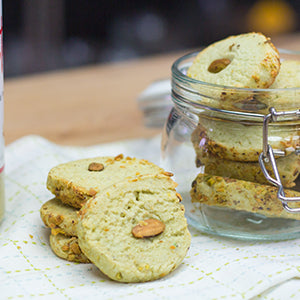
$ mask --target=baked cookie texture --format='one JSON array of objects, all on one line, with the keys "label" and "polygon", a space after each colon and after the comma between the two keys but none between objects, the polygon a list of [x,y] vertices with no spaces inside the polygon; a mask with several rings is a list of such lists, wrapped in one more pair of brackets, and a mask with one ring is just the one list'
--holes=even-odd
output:
[{"label": "baked cookie texture", "polygon": [[[264,175],[262,171],[258,162],[243,162],[227,160],[221,159],[215,156],[207,154],[205,157],[197,157],[196,162],[197,168],[204,164],[206,174],[222,176],[223,177],[229,177],[242,180],[255,182],[263,184],[269,184]],[[282,183],[284,187],[290,188],[295,186],[295,180],[298,178],[300,169],[300,157],[293,153],[286,156],[277,158],[276,160],[277,166]],[[270,175],[275,178],[272,168],[271,164],[265,164],[266,167]]]},{"label": "baked cookie texture", "polygon": [[220,108],[228,108],[251,112],[257,112],[265,114],[268,114],[271,107],[275,107],[277,111],[295,110],[299,108],[299,103],[294,99],[299,99],[300,95],[300,61],[294,60],[286,60],[282,59],[280,70],[272,85],[265,91],[256,92],[248,97],[243,97],[240,92],[237,93],[240,97],[236,97],[236,91],[233,95],[226,98],[226,96],[221,96]]},{"label": "baked cookie texture", "polygon": [[[282,60],[281,65],[280,71],[276,78],[274,82],[265,93],[258,93],[255,97],[257,102],[260,106],[264,104],[266,108],[264,111],[265,114],[269,113],[269,109],[272,107],[275,107],[277,111],[297,110],[299,107],[299,101],[295,100],[300,98],[300,61],[294,60]],[[254,111],[259,108],[254,106]]]},{"label": "baked cookie texture", "polygon": [[280,60],[278,51],[272,43],[271,40],[262,34],[253,32],[230,37],[214,43],[209,46],[200,52],[188,70],[187,75],[192,78],[201,81],[224,86],[244,88],[267,88],[272,85],[280,69]]},{"label": "baked cookie texture", "polygon": [[[292,214],[285,211],[281,203],[277,198],[277,187],[268,185],[264,185],[257,183],[218,176],[203,174],[199,174],[192,184],[190,195],[192,203],[199,203],[212,206],[230,208],[235,210],[246,211],[263,215],[272,218],[283,218],[300,220],[300,214]],[[300,193],[296,191],[286,189],[284,194],[288,197],[299,197]],[[297,207],[297,203],[291,203],[290,207]]]},{"label": "baked cookie texture", "polygon": [[90,263],[89,259],[83,254],[78,244],[78,238],[76,237],[66,236],[62,234],[57,234],[55,235],[51,234],[49,238],[50,242],[50,246],[52,250],[57,256],[61,258],[72,262],[83,263]]},{"label": "baked cookie texture", "polygon": [[[64,203],[77,208],[81,208],[86,201],[108,186],[124,179],[136,177],[147,174],[169,174],[163,170],[163,169],[148,161],[143,159],[132,158],[121,155],[114,157],[100,157],[84,159],[70,162],[59,165],[51,169],[48,174],[47,183],[47,188],[58,198]],[[104,167],[97,170],[88,170],[91,164]]]},{"label": "baked cookie texture", "polygon": [[[228,160],[246,162],[257,162],[260,154],[262,151],[262,125],[244,124],[223,120],[217,120],[200,116],[198,125],[192,133],[191,140],[195,149],[198,158],[205,157],[207,152],[221,159]],[[288,153],[294,152],[296,148],[300,146],[299,130],[298,125],[290,126],[292,125],[285,126],[284,124],[280,124],[280,126],[269,126],[269,143],[272,147],[274,149],[285,151]]]},{"label": "baked cookie texture", "polygon": [[47,227],[51,228],[51,234],[53,235],[62,234],[70,236],[77,236],[77,232],[76,225],[77,227],[78,218],[77,214],[79,210],[63,203],[57,198],[53,198],[43,204],[40,210],[40,215],[42,220]]},{"label": "baked cookie texture", "polygon": [[109,187],[89,200],[80,211],[78,226],[78,236],[79,246],[88,258],[104,273],[113,280],[124,282],[141,282],[153,280],[163,277],[179,266],[188,251],[191,239],[184,213],[184,207],[180,202],[181,198],[175,189],[177,185],[173,180],[166,176],[158,174],[159,175],[148,175],[133,179],[128,179]]},{"label": "baked cookie texture", "polygon": [[274,82],[270,87],[272,89],[291,88],[300,87],[300,61],[294,60],[282,60],[280,71],[276,78]]}]

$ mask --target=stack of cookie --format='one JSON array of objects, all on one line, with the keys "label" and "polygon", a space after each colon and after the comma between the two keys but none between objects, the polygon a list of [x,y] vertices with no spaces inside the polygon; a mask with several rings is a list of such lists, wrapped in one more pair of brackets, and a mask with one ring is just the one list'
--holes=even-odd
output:
[{"label": "stack of cookie", "polygon": [[42,205],[40,211],[42,220],[47,227],[51,228],[50,241],[50,245],[54,253],[58,256],[69,261],[84,263],[88,263],[89,261],[87,257],[83,254],[78,244],[77,232],[78,214],[78,209],[63,203],[57,198],[53,198]]},{"label": "stack of cookie", "polygon": [[181,197],[175,190],[177,184],[170,178],[172,174],[145,160],[127,157],[121,155],[114,157],[100,157],[75,161],[59,165],[50,170],[47,181],[47,187],[56,197],[44,203],[40,210],[42,220],[47,227],[51,228],[50,245],[56,255],[66,260],[85,263],[92,262],[104,273],[112,279],[124,282],[137,282],[153,280],[166,275],[176,268],[184,258],[189,247],[191,238],[188,230],[183,207],[180,203]]},{"label": "stack of cookie", "polygon": [[[234,119],[223,119],[212,113],[204,113],[199,115],[198,125],[192,134],[191,138],[196,154],[196,167],[204,166],[205,174],[199,174],[193,183],[191,193],[192,201],[204,203],[208,205],[227,207],[258,213],[271,217],[300,218],[293,214],[285,213],[280,202],[276,199],[276,189],[270,186],[263,173],[258,162],[259,156],[262,151],[262,124],[253,122],[238,122]],[[246,110],[250,107],[253,111],[268,107],[268,101],[276,99],[276,94],[268,93],[267,89],[283,89],[293,87],[300,87],[300,61],[284,60],[281,64],[278,51],[268,38],[259,33],[250,33],[231,37],[213,44],[199,53],[186,74],[195,79],[232,88],[221,93],[218,88],[212,96],[217,98],[219,107],[234,110],[238,107]],[[282,150],[286,155],[276,159],[279,172],[283,186],[287,188],[293,188],[300,171],[300,157],[293,151],[300,146],[299,131],[299,126],[296,122],[294,125],[269,126],[269,143],[273,149]],[[256,94],[251,90],[242,90],[238,88],[265,89],[265,93]],[[283,106],[286,99],[279,98],[276,105]],[[272,165],[266,165],[268,171],[272,174]],[[249,99],[245,98],[245,92],[249,94]],[[286,193],[296,195],[291,190]]]},{"label": "stack of cookie", "polygon": [[[205,165],[205,172],[208,174],[217,175],[225,177],[229,177],[266,184],[268,183],[258,163],[259,156],[262,151],[262,128],[260,124],[250,126],[229,121],[212,119],[200,115],[198,125],[192,134],[192,141],[196,154],[196,166]],[[277,164],[283,185],[289,188],[295,186],[295,181],[299,174],[300,166],[300,157],[293,152],[288,153],[288,149],[296,149],[300,144],[299,135],[295,124],[294,130],[290,131],[278,128],[269,127],[269,135],[277,138],[269,141],[272,148],[284,151],[289,155],[277,158]],[[271,165],[266,165],[269,172],[272,173],[272,169]]]}]

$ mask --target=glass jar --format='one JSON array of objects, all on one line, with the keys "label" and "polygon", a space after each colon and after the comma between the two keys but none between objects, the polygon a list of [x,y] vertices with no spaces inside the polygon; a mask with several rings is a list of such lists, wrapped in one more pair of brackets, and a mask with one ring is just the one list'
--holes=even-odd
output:
[{"label": "glass jar", "polygon": [[[178,191],[182,196],[187,218],[190,224],[203,232],[236,238],[256,240],[278,240],[300,237],[300,208],[300,177],[300,158],[298,154],[300,125],[299,119],[300,97],[300,88],[268,89],[250,89],[226,87],[198,81],[186,76],[186,72],[198,53],[191,53],[180,58],[172,65],[172,99],[174,104],[164,128],[162,140],[162,164],[164,168],[173,172],[178,185]],[[287,59],[300,60],[300,53],[280,50],[281,60]]]}]

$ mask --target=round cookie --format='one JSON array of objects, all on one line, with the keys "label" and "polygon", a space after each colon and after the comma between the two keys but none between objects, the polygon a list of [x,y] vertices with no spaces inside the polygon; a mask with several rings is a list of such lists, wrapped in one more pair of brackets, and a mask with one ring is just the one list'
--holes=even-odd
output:
[{"label": "round cookie", "polygon": [[[300,89],[300,61],[294,60],[282,60],[280,71],[274,82],[269,89],[270,92],[265,94],[266,95],[261,94],[256,97],[258,102],[263,102],[267,105],[267,109],[266,113],[269,113],[269,107],[275,107],[277,111],[286,111],[291,110],[291,111],[299,109]],[[278,89],[275,91],[272,89]]]},{"label": "round cookie", "polygon": [[282,60],[280,71],[276,78],[274,82],[270,87],[272,89],[291,88],[300,87],[300,61],[294,60]]},{"label": "round cookie", "polygon": [[[199,118],[199,122],[192,134],[191,139],[195,149],[198,158],[204,157],[210,154],[219,158],[235,161],[241,161],[258,162],[259,155],[262,151],[262,124],[244,124],[230,121],[210,119],[203,116],[204,117]],[[286,151],[288,153],[294,152],[295,149],[300,146],[299,133],[297,129],[297,124],[293,126],[290,125],[286,126],[282,125],[278,126],[269,126],[269,143],[275,151],[275,149]]]},{"label": "round cookie", "polygon": [[187,75],[192,78],[201,81],[224,86],[244,88],[268,88],[274,81],[280,69],[280,64],[279,53],[275,47],[267,37],[260,33],[249,33],[232,36],[212,44],[200,52],[188,70]]},{"label": "round cookie", "polygon": [[[283,218],[300,220],[300,214],[293,214],[285,211],[280,200],[278,200],[277,195],[278,190],[276,186],[267,185],[225,177],[203,174],[199,174],[192,184],[191,195],[191,200],[197,209],[199,203],[211,206],[231,208],[232,209],[246,211],[263,215],[267,217],[276,218]],[[285,197],[299,197],[300,193],[296,191],[285,189]],[[298,203],[290,203],[289,207],[298,207]]]},{"label": "round cookie", "polygon": [[56,255],[61,258],[72,262],[83,263],[90,263],[89,259],[83,254],[78,244],[78,239],[79,238],[75,237],[66,236],[62,234],[52,235],[51,233],[50,238],[50,244],[51,248]]},{"label": "round cookie", "polygon": [[[255,182],[263,184],[270,184],[265,177],[258,162],[241,162],[221,159],[213,155],[207,154],[208,155],[200,157],[197,156],[196,161],[197,167],[204,165],[205,167],[204,172],[207,174],[233,178],[242,180]],[[277,158],[276,161],[278,170],[283,186],[290,188],[295,186],[295,181],[299,175],[300,169],[300,157],[294,153],[292,153],[286,156]],[[266,168],[273,178],[274,178],[273,170],[271,164],[266,164]]]},{"label": "round cookie", "polygon": [[40,210],[40,216],[44,223],[47,227],[51,228],[51,232],[54,236],[59,233],[70,236],[77,236],[77,232],[76,228],[78,220],[78,216],[77,215],[78,209],[70,206],[63,203],[57,198],[53,198],[43,204]]},{"label": "round cookie", "polygon": [[100,157],[78,160],[59,165],[51,169],[48,174],[47,183],[47,188],[58,198],[63,202],[74,207],[79,208],[90,198],[94,196],[100,191],[114,183],[121,181],[127,178],[134,178],[142,175],[151,174],[160,174],[164,173],[172,176],[173,174],[166,172],[161,168],[152,163],[148,162],[147,160],[127,157],[125,158],[122,154],[115,157]]},{"label": "round cookie", "polygon": [[79,246],[85,254],[101,271],[114,280],[124,282],[141,282],[153,280],[163,277],[179,266],[188,251],[191,239],[184,213],[184,207],[180,203],[181,196],[174,190],[177,185],[172,179],[163,175],[149,175],[134,179],[129,179],[115,184],[88,201],[79,213],[78,232]]}]

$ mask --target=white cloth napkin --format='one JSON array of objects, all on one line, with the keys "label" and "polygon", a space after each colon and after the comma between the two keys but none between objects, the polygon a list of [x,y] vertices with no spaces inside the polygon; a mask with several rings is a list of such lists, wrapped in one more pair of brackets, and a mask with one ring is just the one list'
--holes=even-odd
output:
[{"label": "white cloth napkin", "polygon": [[128,284],[113,282],[105,276],[92,264],[78,264],[65,261],[55,256],[49,246],[49,229],[44,226],[40,218],[39,211],[41,204],[53,197],[46,188],[45,183],[49,169],[56,165],[70,160],[101,155],[116,155],[120,153],[147,159],[159,163],[160,137],[146,140],[133,140],[89,147],[67,147],[59,146],[37,136],[27,136],[6,147],[6,167],[5,171],[6,207],[5,217],[0,227],[0,299],[36,298],[49,299],[214,299],[248,299],[252,298],[265,299],[300,299],[300,239],[278,242],[248,242],[223,238],[200,233],[191,227],[192,239],[191,247],[181,266],[171,274],[159,280],[145,283]]}]

